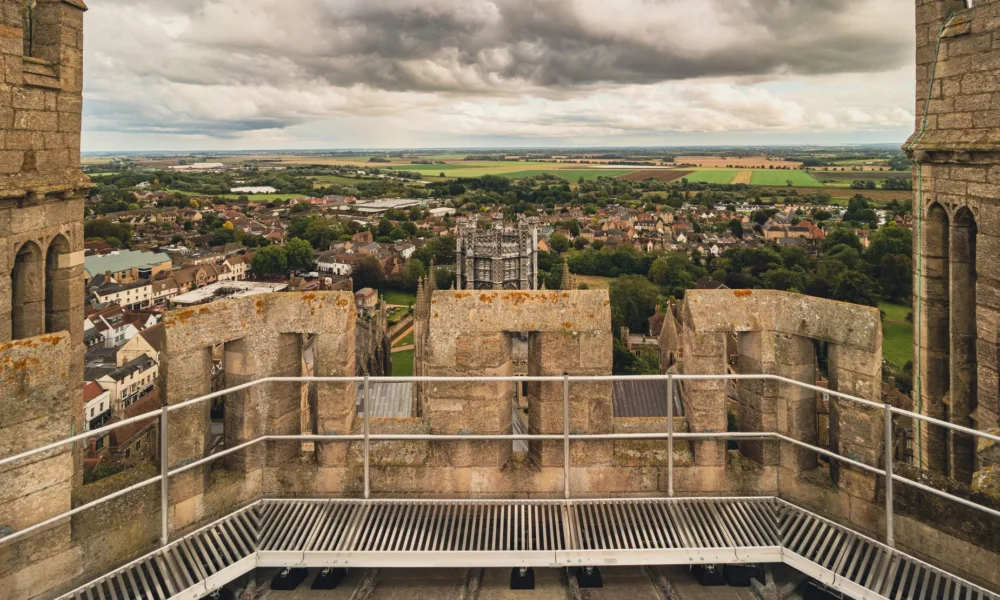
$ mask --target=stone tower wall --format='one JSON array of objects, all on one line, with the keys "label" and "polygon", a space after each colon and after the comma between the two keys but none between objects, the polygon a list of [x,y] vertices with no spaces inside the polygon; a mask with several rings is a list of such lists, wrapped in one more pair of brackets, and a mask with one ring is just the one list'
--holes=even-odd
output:
[{"label": "stone tower wall", "polygon": [[[915,313],[919,322],[914,356],[920,376],[916,386],[918,408],[924,414],[984,431],[995,430],[1000,422],[1000,378],[997,358],[1000,341],[1000,233],[1000,109],[1000,1],[976,0],[975,8],[967,9],[962,1],[920,0],[916,3],[917,43],[916,128],[905,146],[915,163],[915,207],[919,212],[914,251],[915,277]],[[941,428],[924,425],[917,431],[916,450],[923,467],[967,484],[982,466],[975,456],[975,442],[966,436],[951,434]]]}]

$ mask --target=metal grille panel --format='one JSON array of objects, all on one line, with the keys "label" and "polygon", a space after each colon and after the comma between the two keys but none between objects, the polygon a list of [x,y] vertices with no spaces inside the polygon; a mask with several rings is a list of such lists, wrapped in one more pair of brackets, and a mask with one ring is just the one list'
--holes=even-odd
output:
[{"label": "metal grille panel", "polygon": [[64,597],[76,600],[165,600],[175,598],[198,598],[222,586],[249,569],[243,570],[241,563],[255,567],[260,521],[260,507],[255,505],[235,513],[134,562],[127,565]]},{"label": "metal grille panel", "polygon": [[383,566],[552,566],[783,562],[854,598],[883,598],[889,600],[1000,600],[997,595],[782,500],[771,498],[696,498],[687,499],[533,500],[262,500],[63,597],[78,600],[98,600],[200,598],[255,567],[322,566],[378,567]]}]

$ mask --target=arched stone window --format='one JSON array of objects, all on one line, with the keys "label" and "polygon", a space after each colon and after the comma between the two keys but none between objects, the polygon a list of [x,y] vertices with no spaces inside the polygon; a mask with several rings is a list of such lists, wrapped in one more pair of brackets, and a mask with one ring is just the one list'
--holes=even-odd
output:
[{"label": "arched stone window", "polygon": [[11,273],[12,294],[11,303],[12,339],[16,340],[43,334],[45,325],[45,283],[43,273],[43,257],[41,249],[33,242],[25,242],[16,254]]},{"label": "arched stone window", "polygon": [[45,281],[45,332],[68,331],[70,326],[71,287],[72,273],[69,262],[71,248],[67,239],[61,234],[53,239],[48,248],[46,258]]}]

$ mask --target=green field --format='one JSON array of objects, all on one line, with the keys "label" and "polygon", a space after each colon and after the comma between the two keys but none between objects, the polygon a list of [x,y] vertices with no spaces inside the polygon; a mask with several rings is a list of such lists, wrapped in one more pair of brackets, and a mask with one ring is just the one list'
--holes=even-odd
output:
[{"label": "green field", "polygon": [[413,368],[414,350],[409,350],[392,353],[392,376],[413,376]]},{"label": "green field", "polygon": [[319,176],[313,176],[309,178],[313,179],[321,188],[332,184],[351,185],[356,185],[365,180],[358,178],[348,177],[336,175],[323,175]]},{"label": "green field", "polygon": [[397,290],[383,290],[381,294],[385,302],[390,305],[409,306],[415,302],[415,294]]},{"label": "green field", "polygon": [[555,175],[572,183],[577,182],[581,176],[586,180],[595,180],[601,177],[609,177],[614,178],[634,172],[634,169],[549,169],[547,170],[531,170],[519,171],[508,173],[502,173],[503,176],[511,178],[521,178],[532,177],[545,174]]},{"label": "green field", "polygon": [[886,303],[881,303],[879,307],[886,315],[883,321],[883,358],[901,367],[913,360],[913,324],[906,320],[907,315],[912,311],[910,307]]},{"label": "green field", "polygon": [[764,170],[758,169],[753,171],[751,179],[751,185],[757,185],[776,186],[787,185],[788,180],[792,182],[793,186],[800,187],[822,187],[824,185],[807,172],[796,170]]},{"label": "green field", "polygon": [[741,170],[739,169],[704,169],[702,170],[697,170],[685,177],[689,182],[698,183],[729,184],[733,179]]}]

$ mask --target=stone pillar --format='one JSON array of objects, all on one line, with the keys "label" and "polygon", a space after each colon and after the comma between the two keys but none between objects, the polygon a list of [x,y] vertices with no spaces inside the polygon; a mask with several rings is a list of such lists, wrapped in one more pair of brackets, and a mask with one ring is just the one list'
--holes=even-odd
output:
[{"label": "stone pillar", "polygon": [[[71,394],[74,390],[67,375],[67,364],[74,349],[66,333],[57,333],[38,340],[32,345],[14,343],[0,344],[0,434],[0,457],[9,456],[65,438],[72,433]],[[73,453],[67,445],[0,468],[0,528],[10,527],[15,532],[70,510],[74,474]],[[82,573],[82,557],[79,549],[71,546],[71,524],[67,520],[5,545],[0,537],[0,599],[10,599],[38,597],[66,583]]]},{"label": "stone pillar", "polygon": [[[969,292],[976,289],[976,224],[970,210],[963,208],[956,213],[950,228],[950,256],[951,292],[950,331],[951,335],[950,400],[949,419],[951,423],[967,427],[972,425],[970,415],[976,406],[977,384],[977,344],[976,295]],[[949,431],[951,449],[949,471],[953,479],[970,484],[975,468],[975,452],[976,442],[971,436]]]},{"label": "stone pillar", "polygon": [[[739,432],[777,432],[777,408],[779,383],[769,380],[740,380],[737,385],[739,400]],[[775,338],[772,332],[757,332],[738,332],[738,358],[737,371],[741,374],[753,374],[776,373]],[[741,454],[763,465],[774,466],[778,463],[777,445],[760,441],[740,441],[739,446]]]},{"label": "stone pillar", "polygon": [[[725,380],[708,380],[704,381],[683,381],[686,413],[691,432],[725,432],[727,428],[727,401]],[[726,347],[726,333],[715,331],[701,333],[689,327],[685,327],[683,334],[684,360],[684,374],[704,374],[719,375],[727,372]],[[726,441],[707,440],[693,443],[695,462],[698,466],[725,467]]]},{"label": "stone pillar", "polygon": [[45,328],[46,332],[69,331],[75,333],[79,329],[78,335],[72,335],[74,340],[82,339],[82,316],[85,293],[83,281],[83,252],[70,252],[68,242],[63,238],[62,242],[55,242],[50,246],[46,260],[46,318]]},{"label": "stone pillar", "polygon": [[[947,212],[939,205],[933,205],[927,212],[922,233],[916,272],[917,282],[916,292],[919,305],[918,339],[920,360],[920,407],[922,414],[939,419],[947,419],[947,398],[951,383],[950,332],[950,264],[949,255],[950,239]],[[948,436],[942,428],[921,422],[919,431],[920,461],[923,468],[936,472],[945,473],[948,467]]]},{"label": "stone pillar", "polygon": [[[192,348],[176,354],[169,354],[168,359],[160,362],[158,383],[165,405],[174,405],[211,392],[212,368],[211,348]],[[204,457],[207,451],[211,433],[210,402],[205,402],[168,413],[168,466],[172,469]],[[170,478],[171,531],[181,530],[202,518],[200,512],[201,499],[207,487],[209,468],[205,465]]]},{"label": "stone pillar", "polygon": [[[816,392],[792,384],[778,383],[777,416],[777,431],[791,438],[813,445],[818,445],[816,406]],[[816,384],[816,356],[815,347],[811,339],[795,335],[779,334],[776,337],[776,373],[781,376],[812,385]],[[780,467],[799,473],[815,468],[817,464],[817,456],[815,452],[788,444],[781,444],[780,457]]]},{"label": "stone pillar", "polygon": [[[307,432],[302,431],[302,389],[309,386],[299,383],[271,383],[255,387],[254,407],[259,424],[257,430],[260,434],[289,435],[297,435]],[[302,376],[302,335],[291,333],[276,334],[273,339],[274,345],[266,371],[269,376],[280,376],[295,377]],[[273,467],[298,459],[301,454],[301,442],[297,441],[267,442],[267,467]]]},{"label": "stone pillar", "polygon": [[[831,450],[840,455],[879,468],[883,467],[884,418],[882,410],[865,406],[853,401],[831,397],[830,406],[830,436]],[[857,397],[877,402],[881,402],[881,364],[877,357],[881,357],[881,338],[875,353],[867,352],[831,344],[829,348],[829,380],[831,389]],[[852,496],[871,502],[876,500],[876,475],[844,464],[835,460],[831,462],[831,473],[838,486]]]},{"label": "stone pillar", "polygon": [[[317,430],[320,434],[350,434],[355,417],[355,383],[319,383],[317,387],[317,404],[316,408]],[[315,335],[315,374],[319,377],[353,376],[355,372],[355,351],[354,334],[353,329],[346,333],[320,333]],[[328,467],[341,466],[346,465],[347,444],[336,442],[316,443],[316,453],[318,464]]]}]

